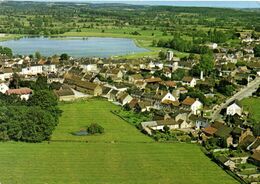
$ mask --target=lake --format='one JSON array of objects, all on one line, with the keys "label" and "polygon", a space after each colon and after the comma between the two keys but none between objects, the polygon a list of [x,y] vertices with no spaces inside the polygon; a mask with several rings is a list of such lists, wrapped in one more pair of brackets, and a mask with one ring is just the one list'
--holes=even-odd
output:
[{"label": "lake", "polygon": [[14,54],[26,55],[33,54],[38,50],[42,55],[47,56],[51,56],[55,54],[59,55],[63,53],[66,53],[71,56],[76,57],[106,57],[124,55],[131,54],[148,51],[147,49],[141,48],[137,46],[133,40],[124,38],[115,38],[93,37],[89,37],[84,39],[79,37],[48,38],[42,37],[33,38],[29,37],[25,37],[17,40],[11,40],[0,42],[0,46],[8,47],[12,49]]}]

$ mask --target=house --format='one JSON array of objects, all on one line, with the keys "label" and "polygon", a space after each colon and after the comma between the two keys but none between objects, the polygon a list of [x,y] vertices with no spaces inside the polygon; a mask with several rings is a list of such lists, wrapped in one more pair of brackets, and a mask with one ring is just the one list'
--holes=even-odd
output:
[{"label": "house", "polygon": [[22,88],[18,89],[10,89],[6,91],[6,94],[9,95],[16,95],[21,96],[19,97],[23,100],[28,100],[29,98],[32,94],[32,90],[28,88]]},{"label": "house", "polygon": [[167,87],[168,89],[171,88],[176,88],[177,86],[176,82],[172,81],[162,81],[160,84]]},{"label": "house", "polygon": [[236,163],[233,161],[224,156],[221,156],[217,157],[217,159],[220,163],[228,168],[233,171],[236,167]]},{"label": "house", "polygon": [[251,150],[256,151],[254,150],[260,151],[260,136],[258,136],[253,143],[250,144],[247,148],[247,150]]},{"label": "house", "polygon": [[70,86],[76,90],[80,91],[81,92],[89,94],[95,96],[101,96],[102,94],[102,87],[98,84],[92,83],[92,82],[77,80],[76,78],[75,80],[71,79],[66,79],[65,82],[70,85]]},{"label": "house", "polygon": [[127,104],[133,100],[133,96],[132,98],[128,93],[123,93],[119,95],[118,100],[122,106],[126,105]]},{"label": "house", "polygon": [[163,119],[165,120],[160,120],[154,121],[157,123],[155,123],[151,126],[149,127],[153,130],[159,130],[163,131],[165,126],[169,127],[170,130],[179,129],[183,129],[192,127],[190,125],[190,124],[183,120],[179,120],[177,121],[174,119]]},{"label": "house", "polygon": [[260,166],[260,151],[259,150],[255,150],[257,151],[254,151],[252,155],[249,159],[248,161],[258,166]]},{"label": "house", "polygon": [[98,71],[97,64],[84,64],[86,65],[82,65],[79,67],[83,68],[84,71],[89,72],[94,72]]},{"label": "house", "polygon": [[209,126],[207,127],[202,129],[202,132],[207,136],[213,136],[217,131],[217,129],[211,126]]},{"label": "house", "polygon": [[25,68],[22,68],[22,71],[19,73],[22,75],[33,75],[42,74],[43,72],[43,66],[41,65],[31,65],[33,66],[29,66]]},{"label": "house", "polygon": [[198,129],[205,128],[209,126],[209,119],[205,118],[206,117],[199,116],[192,114],[189,116],[189,120],[193,122],[194,122],[196,129]]},{"label": "house", "polygon": [[58,90],[54,90],[55,95],[57,96],[60,101],[67,101],[74,100],[75,98],[74,92],[73,91],[69,86],[65,85],[63,86]]},{"label": "house", "polygon": [[56,73],[57,71],[56,65],[54,64],[46,64],[45,66],[44,64],[42,69],[44,72],[51,73]]},{"label": "house", "polygon": [[227,125],[224,125],[220,126],[214,134],[217,137],[221,139],[222,139],[223,143],[223,145],[221,146],[226,147],[231,147],[229,146],[233,145],[233,136],[232,138],[231,133],[233,129],[233,128],[227,126]]},{"label": "house", "polygon": [[107,98],[109,98],[109,94],[112,90],[112,88],[104,86],[102,86],[102,97]]},{"label": "house", "polygon": [[147,101],[141,101],[137,103],[135,107],[135,110],[138,112],[143,112],[150,111],[150,110],[153,106],[151,102]]},{"label": "house", "polygon": [[8,89],[9,91],[9,88],[7,84],[3,83],[1,83],[0,86],[0,92],[4,94],[5,94]]},{"label": "house", "polygon": [[4,81],[11,78],[13,74],[13,69],[10,67],[4,67],[6,68],[2,68],[0,71],[0,80]]},{"label": "house", "polygon": [[161,103],[169,103],[170,102],[171,103],[177,101],[177,100],[172,94],[168,92],[166,95],[165,94],[161,101]]},{"label": "house", "polygon": [[179,122],[178,122],[173,119],[169,119],[165,120],[160,120],[156,121],[156,125],[150,127],[151,129],[156,130],[162,130],[160,131],[164,130],[165,125],[166,126],[169,127],[170,130],[174,129],[178,129],[180,127]]},{"label": "house", "polygon": [[187,96],[183,102],[182,101],[182,106],[184,109],[191,110],[194,115],[196,115],[200,114],[203,107],[203,105],[198,99],[194,99],[188,96],[188,98]]},{"label": "house", "polygon": [[243,111],[242,107],[239,103],[238,101],[235,101],[230,104],[229,105],[226,110],[226,114],[228,115],[235,116],[233,115],[238,114],[240,116],[242,115],[242,111]]},{"label": "house", "polygon": [[130,109],[134,109],[137,104],[139,100],[137,98],[133,98],[127,105],[129,108]]},{"label": "house", "polygon": [[152,77],[147,79],[144,81],[148,84],[154,84],[162,82],[162,79],[158,77]]},{"label": "house", "polygon": [[140,74],[133,74],[135,75],[130,75],[128,78],[129,82],[134,83],[138,82],[139,81],[143,81],[143,76]]},{"label": "house", "polygon": [[121,80],[122,79],[124,74],[123,73],[120,69],[111,69],[113,70],[108,70],[106,74],[106,78],[110,77],[112,80]]},{"label": "house", "polygon": [[182,81],[182,85],[186,85],[190,87],[195,87],[196,85],[196,79],[192,77],[188,76],[186,76],[182,79],[181,83]]},{"label": "house", "polygon": [[118,90],[112,89],[112,91],[111,89],[107,95],[108,97],[108,101],[115,101],[113,102],[117,101],[117,97],[120,92]]}]

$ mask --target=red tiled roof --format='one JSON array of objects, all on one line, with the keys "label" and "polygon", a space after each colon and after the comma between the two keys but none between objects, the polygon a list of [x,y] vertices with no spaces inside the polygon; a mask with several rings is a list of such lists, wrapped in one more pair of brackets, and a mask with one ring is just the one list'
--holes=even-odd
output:
[{"label": "red tiled roof", "polygon": [[19,89],[10,89],[6,91],[6,94],[9,95],[14,94],[18,95],[31,94],[32,92],[32,90],[28,88],[21,88]]}]

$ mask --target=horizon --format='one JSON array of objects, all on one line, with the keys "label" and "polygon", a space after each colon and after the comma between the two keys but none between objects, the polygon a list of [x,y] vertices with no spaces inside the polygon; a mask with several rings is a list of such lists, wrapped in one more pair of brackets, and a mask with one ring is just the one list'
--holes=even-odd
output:
[{"label": "horizon", "polygon": [[0,0],[0,2],[16,1],[17,2],[21,1],[22,2],[44,2],[48,3],[53,2],[82,3],[86,3],[97,4],[103,3],[107,4],[112,3],[124,4],[137,5],[158,6],[168,6],[187,7],[204,7],[225,8],[252,9],[256,9],[260,8],[260,1],[240,1],[232,0],[226,1],[218,0],[214,1],[204,0],[174,0],[163,1],[153,0],[120,0],[122,1],[116,0],[86,0]]}]

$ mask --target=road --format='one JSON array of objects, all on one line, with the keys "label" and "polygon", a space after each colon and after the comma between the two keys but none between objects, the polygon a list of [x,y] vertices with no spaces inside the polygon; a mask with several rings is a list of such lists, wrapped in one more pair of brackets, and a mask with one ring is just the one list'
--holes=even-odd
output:
[{"label": "road", "polygon": [[243,88],[231,97],[228,99],[223,103],[215,110],[214,111],[211,117],[212,120],[214,120],[218,118],[220,113],[222,109],[226,108],[232,101],[237,100],[243,100],[241,99],[246,98],[253,95],[251,94],[256,91],[258,88],[260,84],[260,77],[256,77],[256,79],[250,82],[247,86]]}]

